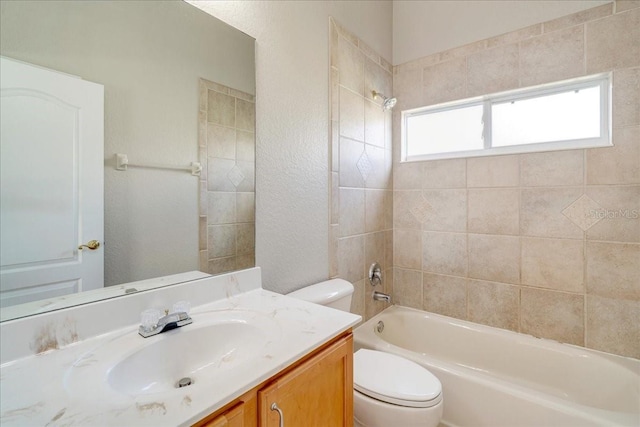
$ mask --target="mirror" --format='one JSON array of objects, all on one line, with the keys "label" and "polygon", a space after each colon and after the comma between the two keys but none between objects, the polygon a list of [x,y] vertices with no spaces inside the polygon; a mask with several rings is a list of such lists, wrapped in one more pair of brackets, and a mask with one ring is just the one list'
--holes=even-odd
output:
[{"label": "mirror", "polygon": [[[104,86],[104,243],[104,289],[53,299],[10,316],[2,315],[3,320],[170,284],[205,276],[195,270],[213,274],[252,266],[254,262],[254,234],[255,54],[254,39],[193,6],[181,1],[106,1],[96,2],[31,1],[27,2],[0,2],[0,55],[75,76]],[[117,153],[127,155],[130,166],[124,171],[115,169]],[[204,167],[199,177],[187,172],[192,162],[200,162]],[[238,121],[229,121],[232,114],[237,114]],[[226,151],[219,152],[224,142]],[[144,280],[163,276],[160,280]]]}]

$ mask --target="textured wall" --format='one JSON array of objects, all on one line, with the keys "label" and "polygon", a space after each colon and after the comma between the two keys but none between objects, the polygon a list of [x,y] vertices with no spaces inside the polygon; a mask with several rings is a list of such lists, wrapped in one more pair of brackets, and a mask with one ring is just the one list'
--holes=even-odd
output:
[{"label": "textured wall", "polygon": [[[398,303],[472,321],[632,357],[640,357],[640,99],[640,3],[619,1],[412,61],[394,68],[394,93],[400,104],[394,113],[394,295]],[[399,163],[400,137],[399,110],[607,71],[613,71],[613,147],[541,153],[404,163]],[[595,223],[590,215],[591,208],[606,216]]]},{"label": "textured wall", "polygon": [[354,284],[355,290],[351,311],[368,319],[387,306],[381,302],[375,302],[372,298],[373,289],[366,277],[371,264],[378,261],[383,271],[383,286],[378,286],[376,290],[390,292],[392,287],[391,265],[393,260],[392,245],[392,170],[391,111],[383,111],[381,98],[373,99],[372,91],[388,94],[392,91],[391,65],[360,40],[332,19],[331,24],[331,134],[330,138],[331,172],[330,243],[330,276],[343,278]]},{"label": "textured wall", "polygon": [[256,264],[262,268],[264,285],[268,289],[287,292],[327,278],[329,270],[328,246],[329,242],[329,159],[328,155],[329,115],[329,16],[333,16],[350,29],[387,60],[391,57],[391,30],[392,6],[390,1],[335,2],[325,1],[216,1],[194,3],[201,8],[256,38],[257,91],[256,96]]}]

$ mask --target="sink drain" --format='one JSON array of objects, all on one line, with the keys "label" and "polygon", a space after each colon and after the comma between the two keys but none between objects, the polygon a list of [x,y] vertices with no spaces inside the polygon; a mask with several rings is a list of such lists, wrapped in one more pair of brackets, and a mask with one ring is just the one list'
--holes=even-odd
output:
[{"label": "sink drain", "polygon": [[180,388],[188,386],[192,384],[192,379],[188,377],[184,377],[177,382],[177,388]]}]

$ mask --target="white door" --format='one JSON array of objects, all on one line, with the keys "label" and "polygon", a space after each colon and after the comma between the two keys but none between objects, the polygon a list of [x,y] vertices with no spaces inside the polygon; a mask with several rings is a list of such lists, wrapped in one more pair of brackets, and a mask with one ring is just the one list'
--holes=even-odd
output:
[{"label": "white door", "polygon": [[[79,78],[6,58],[0,56],[0,187],[0,306],[8,306],[103,287],[103,133],[104,89],[102,85],[85,81]],[[91,240],[100,241],[100,246],[94,250],[77,248]]]}]

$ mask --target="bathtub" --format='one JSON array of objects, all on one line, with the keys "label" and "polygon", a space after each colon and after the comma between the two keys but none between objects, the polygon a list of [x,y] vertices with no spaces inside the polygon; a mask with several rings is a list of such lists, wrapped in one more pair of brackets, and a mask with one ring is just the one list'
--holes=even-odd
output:
[{"label": "bathtub", "polygon": [[[640,361],[477,324],[409,308],[393,306],[358,327],[354,333],[355,349],[366,348],[390,352],[414,361],[425,367],[440,379],[443,387],[444,409],[442,424],[451,427],[537,427],[640,426]],[[383,322],[384,327],[381,332],[377,331],[379,322]]]}]

